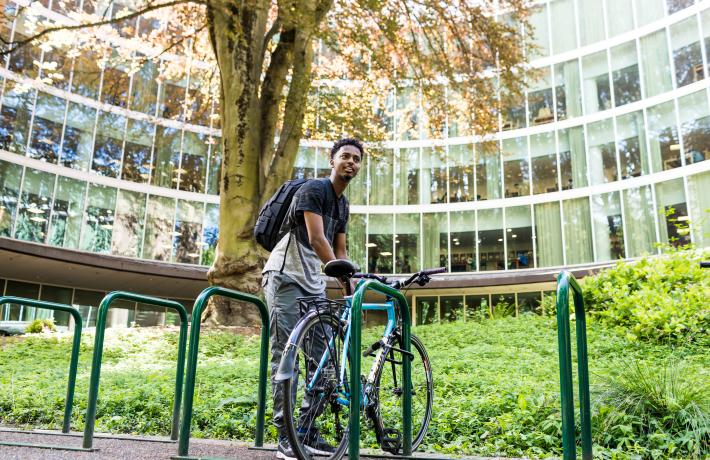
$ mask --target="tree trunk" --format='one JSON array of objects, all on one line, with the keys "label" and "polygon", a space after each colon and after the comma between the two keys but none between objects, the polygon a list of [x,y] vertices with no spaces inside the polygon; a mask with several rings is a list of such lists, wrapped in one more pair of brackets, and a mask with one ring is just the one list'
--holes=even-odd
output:
[{"label": "tree trunk", "polygon": [[[261,141],[258,119],[258,75],[253,72],[254,64],[260,52],[259,44],[263,39],[267,11],[262,7],[236,9],[238,5],[226,4],[221,7],[216,5],[210,18],[212,22],[212,39],[221,75],[221,97],[223,161],[221,170],[219,236],[215,260],[208,273],[208,279],[211,285],[217,285],[253,294],[260,290],[260,272],[264,262],[264,252],[258,248],[252,234],[255,217],[259,209],[259,150]],[[254,317],[251,313],[252,305],[233,305],[237,302],[218,301],[211,302],[203,315],[203,322],[210,324],[233,325],[250,325]]]}]

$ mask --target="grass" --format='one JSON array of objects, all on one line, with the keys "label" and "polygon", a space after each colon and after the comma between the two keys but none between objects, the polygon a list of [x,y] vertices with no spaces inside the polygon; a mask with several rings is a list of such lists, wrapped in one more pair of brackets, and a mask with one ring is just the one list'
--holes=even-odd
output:
[{"label": "grass", "polygon": [[[540,457],[561,455],[558,360],[554,319],[527,315],[520,317],[416,327],[415,332],[424,341],[433,364],[435,383],[434,418],[425,442],[425,449],[448,453]],[[710,353],[700,345],[689,343],[671,345],[628,340],[623,333],[593,322],[589,326],[589,360],[595,404],[593,408],[595,453],[608,458],[700,458],[708,455],[707,399],[710,392]],[[165,434],[169,432],[175,369],[177,332],[158,329],[108,330],[99,397],[97,431],[145,434]],[[192,436],[248,440],[253,438],[258,366],[258,337],[246,337],[208,330],[201,341]],[[0,349],[0,419],[3,423],[57,428],[61,424],[71,338],[29,338]],[[83,337],[72,428],[83,429],[93,337]],[[367,330],[362,343],[370,344],[377,331]],[[695,445],[684,434],[696,427]],[[266,439],[275,440],[275,431],[269,426]]]}]

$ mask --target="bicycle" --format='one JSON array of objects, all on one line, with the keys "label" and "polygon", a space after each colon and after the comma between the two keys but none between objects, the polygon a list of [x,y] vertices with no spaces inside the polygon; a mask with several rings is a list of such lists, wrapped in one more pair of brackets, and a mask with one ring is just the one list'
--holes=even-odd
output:
[{"label": "bicycle", "polygon": [[[324,274],[342,280],[346,288],[346,296],[342,302],[319,297],[300,298],[299,302],[303,315],[290,335],[276,377],[283,384],[283,394],[292,396],[284,401],[285,424],[291,447],[298,458],[309,460],[315,455],[322,455],[334,460],[340,459],[347,451],[350,396],[349,375],[349,357],[352,352],[349,348],[352,293],[350,278],[365,278],[374,279],[400,290],[414,283],[424,286],[430,281],[430,275],[445,272],[445,267],[417,272],[404,281],[396,280],[390,281],[384,276],[356,273],[359,267],[346,260],[334,260],[325,265]],[[431,364],[421,339],[411,334],[411,352],[404,352],[401,341],[401,321],[396,312],[394,299],[388,298],[382,304],[362,304],[362,310],[386,312],[387,320],[382,337],[364,351],[363,357],[374,357],[369,376],[359,376],[362,382],[362,407],[365,416],[372,424],[377,442],[384,451],[398,455],[402,446],[401,428],[402,364],[406,355],[412,362],[411,372],[412,390],[412,451],[421,444],[431,420],[433,399],[433,378]],[[317,445],[324,442],[335,448],[334,453],[319,449]]]}]

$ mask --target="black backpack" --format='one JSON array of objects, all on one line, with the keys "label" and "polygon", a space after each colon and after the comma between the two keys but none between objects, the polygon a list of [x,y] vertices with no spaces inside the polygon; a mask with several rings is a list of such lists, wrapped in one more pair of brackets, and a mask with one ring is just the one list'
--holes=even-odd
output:
[{"label": "black backpack", "polygon": [[293,179],[295,180],[286,181],[277,191],[265,204],[260,211],[254,229],[254,236],[258,244],[268,251],[272,251],[282,236],[281,231],[281,227],[296,192],[309,179]]}]

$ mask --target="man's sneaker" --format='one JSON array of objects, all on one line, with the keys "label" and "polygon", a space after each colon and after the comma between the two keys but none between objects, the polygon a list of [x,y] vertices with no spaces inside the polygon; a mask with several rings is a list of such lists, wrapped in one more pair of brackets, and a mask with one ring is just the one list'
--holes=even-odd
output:
[{"label": "man's sneaker", "polygon": [[329,455],[335,452],[336,449],[320,436],[319,432],[311,433],[307,435],[299,430],[299,437],[304,446],[311,454],[320,455]]},{"label": "man's sneaker", "polygon": [[287,438],[280,438],[279,441],[277,451],[277,458],[284,460],[298,460],[294,453]]}]

